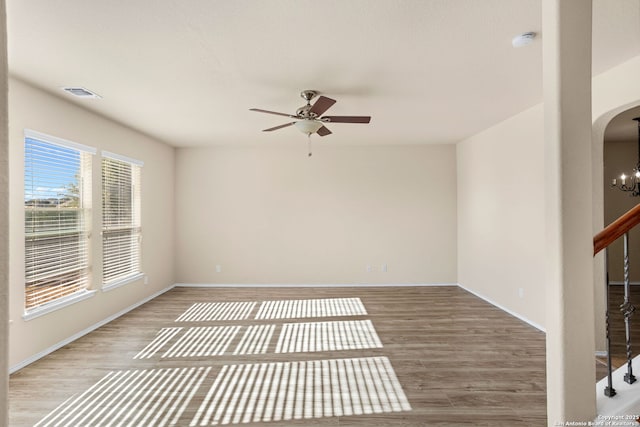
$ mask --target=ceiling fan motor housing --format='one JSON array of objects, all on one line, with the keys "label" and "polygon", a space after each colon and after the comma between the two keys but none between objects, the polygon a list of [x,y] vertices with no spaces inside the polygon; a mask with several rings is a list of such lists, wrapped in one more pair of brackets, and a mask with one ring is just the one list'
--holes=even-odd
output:
[{"label": "ceiling fan motor housing", "polygon": [[305,90],[300,93],[300,95],[303,99],[307,101],[307,104],[301,107],[296,110],[296,115],[301,118],[306,119],[315,119],[318,115],[310,110],[313,108],[309,102],[317,96],[317,92],[313,90]]},{"label": "ceiling fan motor housing", "polygon": [[313,119],[317,118],[318,115],[315,113],[310,111],[312,107],[312,106],[308,104],[306,105],[301,107],[296,110],[296,115],[301,118],[308,119]]}]

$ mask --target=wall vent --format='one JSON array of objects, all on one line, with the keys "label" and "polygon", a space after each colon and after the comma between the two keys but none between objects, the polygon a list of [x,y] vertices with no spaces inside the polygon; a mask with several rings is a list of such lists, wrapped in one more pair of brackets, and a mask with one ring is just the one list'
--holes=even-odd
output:
[{"label": "wall vent", "polygon": [[85,88],[81,87],[63,87],[62,89],[68,93],[69,93],[77,97],[84,98],[89,98],[98,99],[102,97],[99,95]]}]

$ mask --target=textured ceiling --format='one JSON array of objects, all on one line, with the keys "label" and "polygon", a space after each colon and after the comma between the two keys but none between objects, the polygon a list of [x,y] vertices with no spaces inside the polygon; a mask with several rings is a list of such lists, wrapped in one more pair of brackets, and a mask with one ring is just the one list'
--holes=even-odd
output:
[{"label": "textured ceiling", "polygon": [[[339,144],[405,144],[454,143],[542,101],[540,36],[528,48],[512,49],[511,38],[525,31],[541,32],[541,0],[407,0],[385,1],[355,0],[227,0],[120,0],[98,1],[76,0],[7,0],[10,74],[175,146],[237,145],[299,142],[304,136],[293,127],[266,134],[260,130],[288,122],[287,118],[247,111],[252,107],[292,113],[304,103],[298,92],[311,88],[338,101],[328,115],[372,115],[372,124],[331,124],[332,135],[322,138],[323,142]],[[596,74],[640,54],[640,0],[594,0],[594,70]],[[60,86],[81,85],[102,95],[102,100],[78,100],[60,91]]]}]

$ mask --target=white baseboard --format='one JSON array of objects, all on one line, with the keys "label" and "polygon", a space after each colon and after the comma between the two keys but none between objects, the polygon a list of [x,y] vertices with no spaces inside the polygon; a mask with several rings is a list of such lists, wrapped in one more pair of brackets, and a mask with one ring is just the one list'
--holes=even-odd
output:
[{"label": "white baseboard", "polygon": [[337,287],[419,287],[442,286],[458,286],[458,283],[433,283],[429,284],[425,283],[393,284],[315,284],[220,284],[212,283],[208,284],[200,283],[177,283],[173,286],[178,287],[211,288],[272,288],[292,288]]},{"label": "white baseboard", "polygon": [[608,352],[606,351],[596,351],[595,354],[596,357],[606,357],[608,356]]},{"label": "white baseboard", "polygon": [[485,296],[467,288],[460,284],[458,284],[459,287],[472,294],[505,312],[521,320],[535,328],[545,333],[546,333],[546,329],[540,325],[513,311],[493,301]]},{"label": "white baseboard", "polygon": [[112,321],[132,310],[138,307],[172,289],[176,285],[172,285],[147,297],[140,301],[118,312],[83,330],[53,345],[38,353],[33,355],[28,358],[9,368],[9,375],[44,357],[49,354],[78,339],[87,334]]}]

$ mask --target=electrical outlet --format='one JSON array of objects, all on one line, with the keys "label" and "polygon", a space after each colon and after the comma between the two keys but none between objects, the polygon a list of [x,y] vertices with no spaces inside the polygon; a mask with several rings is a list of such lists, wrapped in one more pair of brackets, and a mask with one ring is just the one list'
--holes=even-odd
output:
[{"label": "electrical outlet", "polygon": [[222,271],[221,265],[216,265],[215,268],[216,272],[219,273]]},{"label": "electrical outlet", "polygon": [[518,288],[518,294],[519,298],[523,298],[524,296],[524,289],[522,288]]},{"label": "electrical outlet", "polygon": [[144,285],[148,285],[149,283],[149,279],[148,275],[145,275],[144,278]]},{"label": "electrical outlet", "polygon": [[381,272],[387,272],[387,264],[382,264],[381,267]]}]

